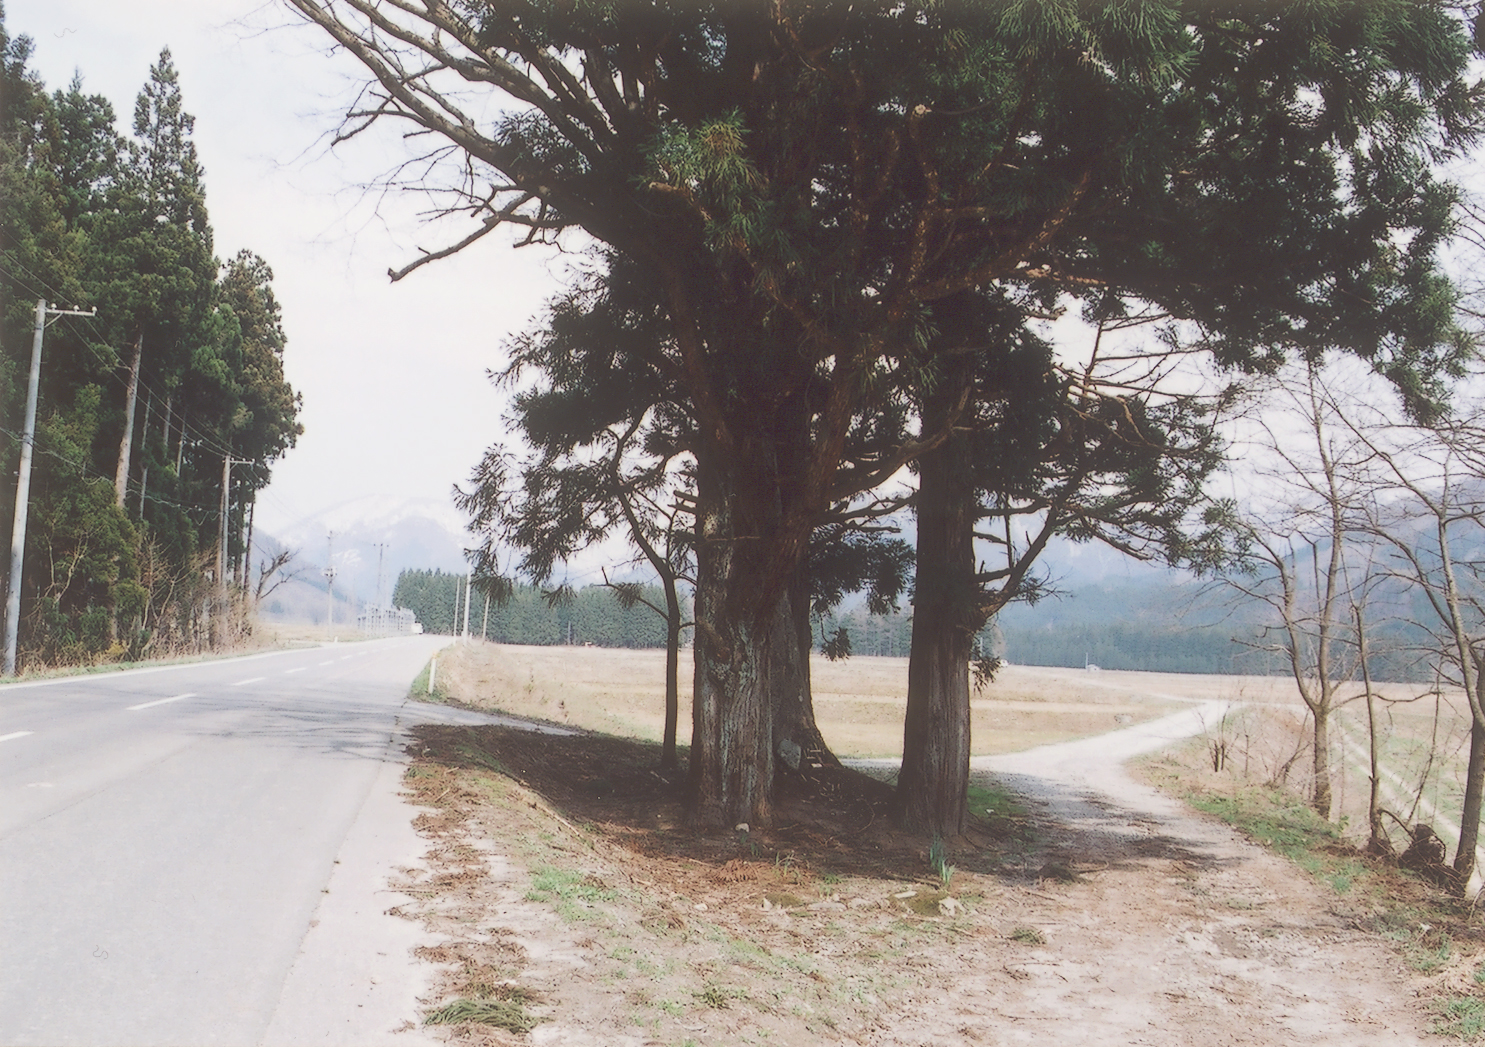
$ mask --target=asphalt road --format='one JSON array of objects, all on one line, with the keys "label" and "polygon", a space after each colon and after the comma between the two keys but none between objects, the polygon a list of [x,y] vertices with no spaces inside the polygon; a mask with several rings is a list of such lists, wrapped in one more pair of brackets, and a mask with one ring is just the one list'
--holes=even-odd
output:
[{"label": "asphalt road", "polygon": [[415,1042],[417,1032],[390,1035],[393,1028],[416,1018],[416,997],[427,971],[408,955],[419,933],[409,922],[384,913],[396,900],[385,891],[389,870],[415,861],[421,849],[411,828],[412,810],[398,799],[404,728],[416,721],[486,719],[405,700],[411,679],[447,638],[415,637],[271,653],[223,661],[0,686],[0,1044],[210,1044]]}]

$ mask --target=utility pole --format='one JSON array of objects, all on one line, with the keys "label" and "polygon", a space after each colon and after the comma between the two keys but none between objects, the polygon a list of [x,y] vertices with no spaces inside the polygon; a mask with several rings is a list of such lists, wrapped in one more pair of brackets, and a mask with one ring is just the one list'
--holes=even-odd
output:
[{"label": "utility pole", "polygon": [[227,570],[228,532],[228,525],[230,506],[230,467],[235,464],[249,464],[248,460],[236,459],[227,454],[224,455],[220,512],[219,545],[216,570],[220,595],[225,602],[227,590],[226,574]]},{"label": "utility pole", "polygon": [[376,597],[376,607],[380,609],[389,606],[383,598],[383,568],[384,554],[389,543],[375,543],[378,553],[378,563]]},{"label": "utility pole", "polygon": [[126,395],[125,424],[118,457],[115,481],[116,495],[116,503],[120,510],[124,508],[130,461],[142,356],[143,332],[141,327],[136,337]]},{"label": "utility pole", "polygon": [[19,466],[11,545],[9,580],[6,599],[6,624],[3,675],[15,676],[17,667],[18,629],[31,467],[35,438],[35,421],[38,401],[40,367],[45,329],[48,315],[96,316],[96,308],[88,311],[57,309],[48,307],[44,298],[37,303]]},{"label": "utility pole", "polygon": [[327,582],[327,594],[328,598],[327,613],[327,626],[333,629],[333,610],[334,606],[333,583],[336,573],[333,563],[333,540],[334,532],[330,531],[327,535],[327,565],[324,572]]}]

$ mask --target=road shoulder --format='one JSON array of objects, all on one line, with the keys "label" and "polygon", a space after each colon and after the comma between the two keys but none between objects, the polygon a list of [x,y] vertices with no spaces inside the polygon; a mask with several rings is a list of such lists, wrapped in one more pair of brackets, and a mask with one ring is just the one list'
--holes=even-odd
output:
[{"label": "road shoulder", "polygon": [[277,1008],[261,1042],[272,1047],[307,1045],[395,1045],[405,1047],[436,1043],[416,1024],[421,999],[428,994],[432,968],[413,959],[413,950],[438,940],[419,923],[391,912],[413,899],[395,889],[407,870],[421,868],[425,845],[413,828],[412,812],[402,793],[403,759],[384,760],[356,820],[346,838],[323,897],[284,984]]}]

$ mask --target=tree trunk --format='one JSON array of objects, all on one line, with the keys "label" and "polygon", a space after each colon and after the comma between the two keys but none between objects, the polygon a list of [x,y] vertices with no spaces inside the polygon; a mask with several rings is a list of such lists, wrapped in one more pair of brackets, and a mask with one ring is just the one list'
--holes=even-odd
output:
[{"label": "tree trunk", "polygon": [[[1311,806],[1320,817],[1329,820],[1332,809],[1332,787],[1329,760],[1329,694],[1323,692],[1322,702],[1313,711],[1313,743],[1314,749],[1312,767],[1314,777]],[[1326,681],[1320,683],[1322,689],[1326,687]]]},{"label": "tree trunk", "polygon": [[126,393],[125,418],[117,464],[115,480],[116,503],[120,510],[124,508],[129,471],[142,355],[143,336],[141,331],[136,338]]},{"label": "tree trunk", "polygon": [[780,659],[797,658],[791,631],[779,627],[779,615],[788,615],[788,589],[769,576],[776,513],[767,503],[777,493],[748,489],[727,469],[698,459],[693,730],[688,780],[687,821],[698,827],[767,826],[772,822],[774,762],[774,688],[786,669],[776,664]]},{"label": "tree trunk", "polygon": [[780,654],[774,666],[774,755],[780,762],[776,770],[795,772],[821,766],[839,766],[839,761],[829,749],[820,732],[813,712],[810,663],[813,641],[809,612],[809,581],[806,563],[801,562],[790,585],[786,603],[780,605],[776,624]]},{"label": "tree trunk", "polygon": [[693,725],[688,788],[688,821],[701,828],[729,827],[743,822],[755,827],[768,826],[772,821],[773,706],[768,683],[777,675],[771,663],[780,653],[771,613],[760,624],[757,613],[739,606],[746,598],[744,581],[728,569],[734,559],[733,552],[702,543],[698,548]]},{"label": "tree trunk", "polygon": [[[974,636],[983,621],[977,609],[973,539],[976,504],[968,441],[958,433],[919,458],[919,490],[917,498],[917,562],[902,763],[896,798],[902,828],[912,832],[948,837],[962,833],[966,813],[970,752],[970,709],[969,666]],[[959,362],[960,373],[945,375],[924,409],[924,429],[945,424],[960,382],[967,380],[967,369]]]},{"label": "tree trunk", "polygon": [[256,492],[253,493],[247,507],[247,516],[243,552],[240,562],[240,569],[238,573],[239,581],[245,604],[247,594],[250,588],[251,570],[251,556],[254,533],[255,508],[256,504]]},{"label": "tree trunk", "polygon": [[1485,729],[1475,718],[1472,722],[1469,755],[1461,819],[1461,836],[1453,867],[1457,874],[1458,890],[1461,894],[1466,888],[1475,868],[1475,854],[1479,839],[1479,831],[1485,782]]},{"label": "tree trunk", "polygon": [[1362,674],[1366,702],[1369,750],[1369,785],[1368,808],[1369,837],[1367,851],[1372,854],[1379,855],[1391,852],[1382,820],[1382,811],[1380,803],[1380,742],[1376,714],[1376,700],[1371,679],[1362,607],[1358,604],[1353,606],[1356,628],[1359,666]]},{"label": "tree trunk", "polygon": [[682,620],[676,580],[673,574],[663,572],[661,579],[666,601],[666,687],[664,732],[662,745],[661,768],[666,769],[678,769],[677,738],[679,703],[679,655]]}]

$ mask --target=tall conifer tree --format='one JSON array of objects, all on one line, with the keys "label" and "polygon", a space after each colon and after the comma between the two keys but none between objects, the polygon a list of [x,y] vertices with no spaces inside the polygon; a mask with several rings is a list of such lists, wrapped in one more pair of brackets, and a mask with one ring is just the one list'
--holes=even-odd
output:
[{"label": "tall conifer tree", "polygon": [[[403,5],[366,0],[290,0],[373,74],[370,100],[349,116],[348,129],[390,118],[442,136],[455,148],[448,179],[422,187],[447,194],[449,214],[473,214],[479,223],[464,240],[414,261],[404,273],[507,225],[539,238],[579,228],[654,274],[671,336],[657,363],[684,394],[697,428],[697,628],[689,812],[703,826],[770,822],[775,754],[772,683],[798,646],[782,642],[790,592],[815,525],[839,501],[867,491],[951,437],[964,398],[951,401],[943,424],[907,430],[869,466],[843,460],[851,429],[877,408],[896,370],[949,366],[925,355],[935,302],[981,289],[1100,300],[1105,315],[1150,304],[1198,330],[1197,344],[1228,366],[1260,366],[1271,356],[1341,347],[1370,358],[1425,410],[1460,343],[1450,325],[1451,290],[1433,261],[1449,222],[1452,190],[1434,180],[1429,164],[1476,138],[1480,94],[1465,78],[1472,48],[1467,28],[1444,3],[1030,2],[848,4],[783,2]],[[472,88],[511,106],[492,123],[482,98],[461,109]]]}]

